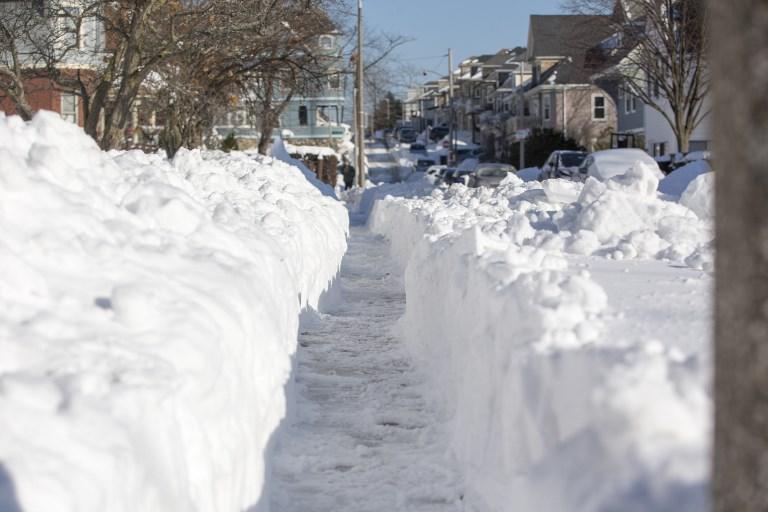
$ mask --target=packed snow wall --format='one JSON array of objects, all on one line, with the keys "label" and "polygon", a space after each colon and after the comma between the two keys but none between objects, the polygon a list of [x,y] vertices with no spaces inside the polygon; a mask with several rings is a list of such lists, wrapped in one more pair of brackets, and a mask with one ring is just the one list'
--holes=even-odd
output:
[{"label": "packed snow wall", "polygon": [[270,159],[246,154],[182,150],[172,161],[139,152],[102,152],[79,128],[43,111],[29,123],[0,114],[0,458],[0,509],[32,511],[240,511],[259,503],[265,478],[265,450],[286,409],[285,384],[289,380],[301,308],[314,305],[337,272],[345,248],[349,217],[341,204],[324,194],[295,167]]},{"label": "packed snow wall", "polygon": [[[464,503],[475,512],[530,510],[553,512],[690,511],[706,509],[710,417],[709,274],[698,269],[711,266],[711,230],[708,218],[658,194],[656,176],[639,167],[605,183],[591,179],[585,184],[555,180],[525,183],[512,176],[499,189],[469,189],[460,185],[415,198],[387,197],[376,202],[368,226],[390,239],[393,256],[404,267],[407,309],[399,327],[413,355],[432,380],[435,397],[451,429],[453,451],[465,473]],[[712,192],[704,181],[693,182],[687,197],[706,203]]]}]

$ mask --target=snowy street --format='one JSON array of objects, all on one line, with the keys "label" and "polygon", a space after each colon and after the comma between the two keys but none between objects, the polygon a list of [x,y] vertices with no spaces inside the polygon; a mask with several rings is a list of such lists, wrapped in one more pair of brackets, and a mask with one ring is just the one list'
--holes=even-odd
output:
[{"label": "snowy street", "polygon": [[342,302],[330,313],[303,322],[299,343],[294,410],[289,410],[289,418],[294,424],[283,433],[275,454],[272,510],[277,512],[372,511],[460,511],[461,484],[448,456],[447,438],[441,423],[424,397],[424,378],[414,367],[400,340],[392,330],[406,307],[403,287],[390,260],[387,242],[361,226],[352,229],[348,250],[341,268]]},{"label": "snowy street", "polygon": [[399,181],[400,178],[395,159],[387,148],[380,142],[371,142],[367,144],[366,153],[369,165],[368,170],[370,181],[378,183],[391,183]]}]

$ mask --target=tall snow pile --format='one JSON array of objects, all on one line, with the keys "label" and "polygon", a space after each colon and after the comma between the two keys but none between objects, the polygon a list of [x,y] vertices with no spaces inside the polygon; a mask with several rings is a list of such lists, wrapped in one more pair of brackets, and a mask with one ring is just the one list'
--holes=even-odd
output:
[{"label": "tall snow pile", "polygon": [[97,511],[241,511],[258,503],[265,477],[265,448],[286,409],[284,387],[290,374],[301,308],[315,303],[336,273],[346,246],[347,217],[343,206],[319,192],[295,167],[237,153],[183,151],[172,161],[139,152],[104,153],[78,128],[49,113],[40,113],[29,123],[0,116],[0,350],[0,503],[16,503],[20,510]]},{"label": "tall snow pile", "polygon": [[[404,268],[407,308],[400,327],[410,349],[432,380],[434,392],[453,433],[453,450],[466,471],[465,505],[476,511],[537,510],[550,512],[689,511],[705,509],[708,462],[709,407],[709,352],[705,319],[699,323],[676,312],[694,293],[707,291],[710,277],[698,269],[711,265],[711,232],[709,219],[679,203],[666,200],[657,193],[658,176],[641,165],[608,180],[525,182],[511,175],[499,189],[470,189],[459,184],[421,197],[386,197],[376,202],[368,225],[390,239],[394,256]],[[689,191],[692,205],[712,193],[706,182]],[[672,292],[664,305],[653,311],[663,280]],[[640,325],[634,310],[642,311],[656,328]],[[632,281],[633,270],[649,272]],[[687,339],[676,339],[678,331],[686,332]],[[625,315],[634,323],[623,326]]]}]

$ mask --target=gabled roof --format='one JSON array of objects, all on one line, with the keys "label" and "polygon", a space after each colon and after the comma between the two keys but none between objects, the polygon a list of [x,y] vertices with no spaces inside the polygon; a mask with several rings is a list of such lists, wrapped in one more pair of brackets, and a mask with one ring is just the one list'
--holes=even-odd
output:
[{"label": "gabled roof", "polygon": [[584,53],[587,48],[591,48],[610,35],[611,31],[611,25],[609,16],[571,15],[531,15],[530,22],[528,48],[528,58],[557,57],[573,57]]}]

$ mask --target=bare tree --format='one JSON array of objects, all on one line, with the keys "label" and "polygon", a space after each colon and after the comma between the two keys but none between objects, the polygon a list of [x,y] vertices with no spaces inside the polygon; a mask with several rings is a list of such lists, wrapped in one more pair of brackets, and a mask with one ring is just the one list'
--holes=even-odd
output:
[{"label": "bare tree", "polygon": [[46,2],[20,1],[4,2],[0,7],[0,93],[7,96],[20,116],[27,121],[35,111],[29,101],[30,95],[46,89],[51,89],[61,85],[59,80],[66,72],[66,66],[60,65],[79,49],[84,13],[56,0],[50,0]]},{"label": "bare tree", "polygon": [[679,151],[687,153],[692,134],[709,112],[707,98],[709,91],[709,66],[706,58],[709,42],[706,0],[565,0],[563,6],[567,11],[582,14],[608,14],[615,35],[599,48],[592,49],[592,56],[605,58],[613,64],[608,76],[619,80],[626,91],[633,94],[664,117],[675,135]]},{"label": "bare tree", "polygon": [[715,422],[713,508],[715,512],[762,512],[768,509],[768,200],[768,76],[765,65],[768,60],[768,4],[763,0],[740,0],[729,2],[711,0],[713,21],[713,64],[716,137],[715,148],[719,171],[715,173],[716,187],[716,227],[715,398]]},{"label": "bare tree", "polygon": [[[322,83],[343,70],[329,69],[327,56],[318,50],[318,37],[335,29],[329,11],[343,6],[342,0],[246,0],[239,2],[228,0],[205,0],[185,3],[174,0],[123,0],[119,2],[104,0],[68,0],[61,13],[39,12],[29,8],[35,2],[23,2],[25,17],[12,11],[7,18],[0,18],[0,55],[8,64],[0,70],[0,85],[28,119],[33,110],[25,98],[30,70],[36,69],[59,87],[78,92],[82,99],[85,129],[105,148],[119,147],[135,113],[138,99],[160,113],[168,126],[165,135],[169,154],[183,145],[200,144],[203,132],[212,126],[213,112],[238,94],[261,100],[259,106],[261,131],[268,137],[277,125],[280,114],[292,96]],[[79,38],[84,20],[98,20],[103,40],[101,45],[85,48],[77,41],[78,59],[90,58],[87,72],[81,72],[77,66],[63,65],[56,27],[67,27]],[[44,64],[32,64],[28,49],[36,45],[38,61],[51,54]],[[47,35],[46,45],[24,39],[38,33]],[[60,24],[56,21],[60,15],[71,18],[71,22]],[[383,59],[392,48],[385,48],[378,58]],[[253,95],[255,84],[264,89]],[[45,6],[51,6],[54,0],[45,0]],[[30,30],[32,23],[41,29]],[[49,47],[58,51],[45,53]]]}]

